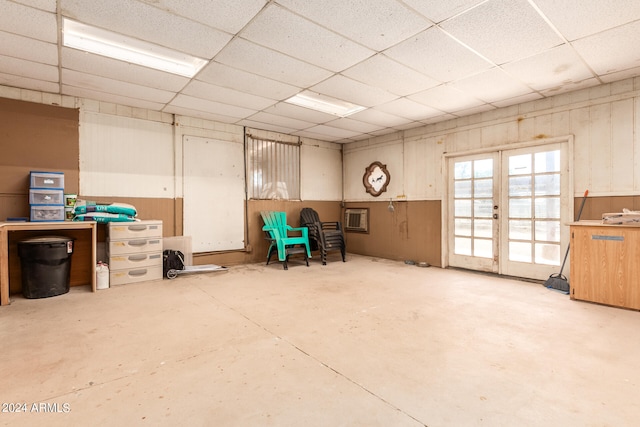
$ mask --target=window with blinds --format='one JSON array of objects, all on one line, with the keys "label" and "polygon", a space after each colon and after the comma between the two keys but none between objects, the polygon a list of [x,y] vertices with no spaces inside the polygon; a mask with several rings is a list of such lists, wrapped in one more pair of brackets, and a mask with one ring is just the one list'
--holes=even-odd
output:
[{"label": "window with blinds", "polygon": [[290,142],[267,139],[247,134],[247,175],[248,195],[250,199],[265,199],[300,200],[300,142]]}]

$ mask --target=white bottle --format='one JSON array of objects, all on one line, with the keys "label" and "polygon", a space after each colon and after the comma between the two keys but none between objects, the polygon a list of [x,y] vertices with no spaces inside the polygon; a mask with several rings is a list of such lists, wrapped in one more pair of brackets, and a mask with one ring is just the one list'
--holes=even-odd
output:
[{"label": "white bottle", "polygon": [[96,267],[96,289],[109,289],[109,268],[107,264],[100,261]]}]

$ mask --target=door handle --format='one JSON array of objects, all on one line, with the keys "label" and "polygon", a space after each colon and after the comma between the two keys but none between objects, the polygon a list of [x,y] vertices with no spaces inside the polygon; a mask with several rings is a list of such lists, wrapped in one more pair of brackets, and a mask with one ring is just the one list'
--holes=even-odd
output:
[{"label": "door handle", "polygon": [[493,219],[498,219],[498,214],[493,214]]}]

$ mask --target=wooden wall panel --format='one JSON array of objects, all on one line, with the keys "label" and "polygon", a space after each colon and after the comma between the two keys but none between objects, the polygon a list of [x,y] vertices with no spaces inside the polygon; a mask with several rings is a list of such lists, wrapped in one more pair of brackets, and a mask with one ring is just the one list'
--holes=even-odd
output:
[{"label": "wooden wall panel", "polygon": [[437,266],[441,266],[441,201],[394,202],[395,212],[389,212],[388,207],[389,201],[383,202],[358,202],[346,203],[346,208],[369,208],[369,234],[350,232],[346,233],[347,252],[396,260],[410,260],[427,263]]},{"label": "wooden wall panel", "polygon": [[[602,220],[602,213],[608,213],[621,212],[625,208],[632,210],[640,210],[640,196],[625,196],[603,197],[593,197],[589,196],[586,200],[584,208],[582,213],[581,220]],[[582,197],[576,197],[574,200],[574,210],[576,217],[578,213],[582,202]]]},{"label": "wooden wall panel", "polygon": [[[82,199],[103,203],[126,203],[135,206],[139,219],[152,220],[163,220],[163,235],[166,237],[178,235],[182,235],[182,220],[176,216],[176,210],[181,211],[182,199],[177,200],[171,199],[147,198],[123,197],[97,197],[78,195]],[[102,241],[100,232],[97,240]],[[180,225],[178,226],[178,219]]]},{"label": "wooden wall panel", "polygon": [[0,222],[8,217],[28,216],[29,172],[33,170],[65,172],[65,192],[76,193],[79,187],[79,158],[78,137],[79,113],[77,109],[73,109],[0,98],[0,162]]}]

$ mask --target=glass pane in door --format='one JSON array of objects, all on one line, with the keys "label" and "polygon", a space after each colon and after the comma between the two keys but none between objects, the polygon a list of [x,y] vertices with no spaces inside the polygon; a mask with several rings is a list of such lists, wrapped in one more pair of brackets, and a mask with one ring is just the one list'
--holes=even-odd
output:
[{"label": "glass pane in door", "polygon": [[542,152],[513,155],[508,158],[508,224],[509,229],[508,238],[508,260],[533,264],[560,265],[560,217],[561,213],[560,194],[560,149]]},{"label": "glass pane in door", "polygon": [[483,258],[493,258],[493,205],[494,183],[493,179],[494,169],[494,158],[455,162],[454,168],[454,227],[453,252],[457,255],[465,255]]}]

